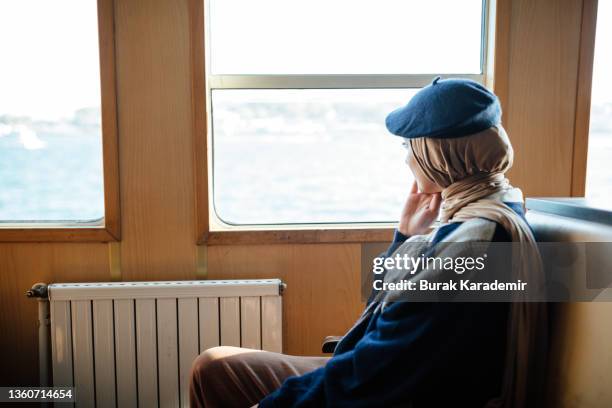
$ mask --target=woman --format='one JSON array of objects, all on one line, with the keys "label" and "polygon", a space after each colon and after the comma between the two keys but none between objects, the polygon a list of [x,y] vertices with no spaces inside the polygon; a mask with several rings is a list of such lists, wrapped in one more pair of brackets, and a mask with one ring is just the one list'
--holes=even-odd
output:
[{"label": "woman", "polygon": [[[333,358],[299,357],[237,348],[219,347],[205,352],[196,360],[192,374],[191,401],[193,406],[218,407],[248,407],[258,403],[260,407],[404,407],[479,407],[486,406],[521,407],[538,404],[535,392],[540,388],[542,361],[538,354],[542,351],[544,313],[540,305],[523,303],[444,303],[400,302],[379,293],[374,295],[360,318],[337,346]],[[391,133],[403,137],[409,152],[407,162],[416,180],[407,199],[394,240],[385,256],[401,253],[413,242],[439,243],[453,241],[518,241],[534,246],[533,236],[525,220],[520,190],[511,187],[503,174],[512,166],[513,153],[511,145],[501,125],[501,110],[497,97],[480,85],[468,79],[437,80],[417,93],[407,105],[391,113],[385,122]],[[535,282],[542,277],[538,259],[524,257],[517,269],[520,278]],[[439,214],[442,222],[438,227],[431,228]]]}]

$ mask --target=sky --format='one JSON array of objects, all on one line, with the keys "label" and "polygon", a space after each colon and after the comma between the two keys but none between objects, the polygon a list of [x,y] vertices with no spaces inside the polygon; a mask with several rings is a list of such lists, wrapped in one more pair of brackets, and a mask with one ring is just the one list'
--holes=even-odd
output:
[{"label": "sky", "polygon": [[428,73],[479,73],[482,0],[310,0],[306,1],[288,0],[210,0],[212,74],[283,74]]},{"label": "sky", "polygon": [[[473,72],[478,71],[481,0],[376,0],[311,0],[307,2],[292,0],[212,0],[212,65],[214,73],[290,74],[295,73],[378,73]],[[100,106],[99,66],[96,6],[96,0],[1,0],[0,5],[0,114],[24,115],[39,119],[70,118],[76,109]],[[593,103],[612,102],[612,22],[612,0],[599,0],[599,8],[592,97]]]},{"label": "sky", "polygon": [[592,104],[608,102],[612,103],[612,0],[599,0],[597,22],[593,77],[592,98]]},{"label": "sky", "polygon": [[61,118],[70,118],[76,109],[100,106],[99,66],[96,0],[0,0],[0,116],[5,114],[30,116],[36,119],[57,120]]}]

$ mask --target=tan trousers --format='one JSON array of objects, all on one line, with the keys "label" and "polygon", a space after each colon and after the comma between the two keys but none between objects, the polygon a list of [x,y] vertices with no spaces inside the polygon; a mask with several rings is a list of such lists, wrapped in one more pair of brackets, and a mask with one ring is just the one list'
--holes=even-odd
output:
[{"label": "tan trousers", "polygon": [[192,369],[190,387],[190,401],[191,407],[220,408],[247,408],[255,405],[266,396],[281,386],[284,380],[289,377],[304,374],[324,365],[328,361],[329,357],[301,357],[244,348],[222,346],[209,349],[195,359]]}]

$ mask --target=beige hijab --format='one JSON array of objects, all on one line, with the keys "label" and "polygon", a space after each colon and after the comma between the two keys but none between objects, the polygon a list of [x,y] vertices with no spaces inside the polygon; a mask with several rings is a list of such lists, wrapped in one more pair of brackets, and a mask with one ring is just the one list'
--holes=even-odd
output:
[{"label": "beige hijab", "polygon": [[[426,176],[434,183],[443,188],[442,195],[441,222],[463,221],[473,218],[484,218],[500,224],[508,232],[512,239],[529,249],[513,255],[513,269],[517,278],[531,285],[543,285],[543,269],[538,253],[535,239],[527,223],[497,197],[513,191],[522,198],[519,190],[512,187],[504,174],[513,164],[513,150],[505,130],[499,125],[465,137],[446,139],[420,138],[409,140],[415,159]],[[489,402],[486,407],[518,408],[542,405],[547,331],[546,311],[545,304],[523,302],[519,293],[512,303],[509,318],[506,364],[501,396]]]}]

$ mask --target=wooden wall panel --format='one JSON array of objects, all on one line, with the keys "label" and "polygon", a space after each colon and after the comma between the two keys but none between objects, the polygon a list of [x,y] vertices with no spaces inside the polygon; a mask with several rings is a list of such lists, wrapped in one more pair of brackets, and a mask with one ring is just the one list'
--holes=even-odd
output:
[{"label": "wooden wall panel", "polygon": [[362,311],[360,270],[361,262],[360,244],[336,244],[323,246],[311,245],[293,246],[292,266],[286,280],[288,294],[291,287],[296,292],[287,298],[285,309],[287,326],[286,331],[286,349],[288,353],[311,355],[320,353],[322,340],[328,335],[343,335],[354,323]]},{"label": "wooden wall panel", "polygon": [[116,2],[115,16],[120,152],[120,168],[122,227],[121,260],[123,280],[188,279],[195,277],[196,251],[194,240],[193,142],[192,135],[188,0],[177,1],[157,0],[127,0]]},{"label": "wooden wall panel", "polygon": [[259,278],[281,278],[288,286],[283,296],[284,330],[284,351],[289,354],[304,355],[320,355],[321,343],[324,337],[330,335],[342,335],[349,329],[364,308],[360,298],[360,244],[311,244],[309,245],[287,245],[211,246],[208,251],[209,259],[209,279]]},{"label": "wooden wall panel", "polygon": [[515,162],[510,174],[511,183],[522,188],[527,196],[568,196],[571,192],[576,89],[578,70],[582,1],[568,0],[513,0],[511,10],[509,67],[507,104],[504,108],[504,122],[515,149]]},{"label": "wooden wall panel", "polygon": [[20,244],[0,244],[0,311],[0,358],[3,363],[0,372],[0,385],[18,385],[37,384],[38,377],[37,301],[26,297],[24,292],[37,282],[103,281],[108,279],[108,258],[105,244],[88,244],[62,243],[48,244],[20,243]]}]

